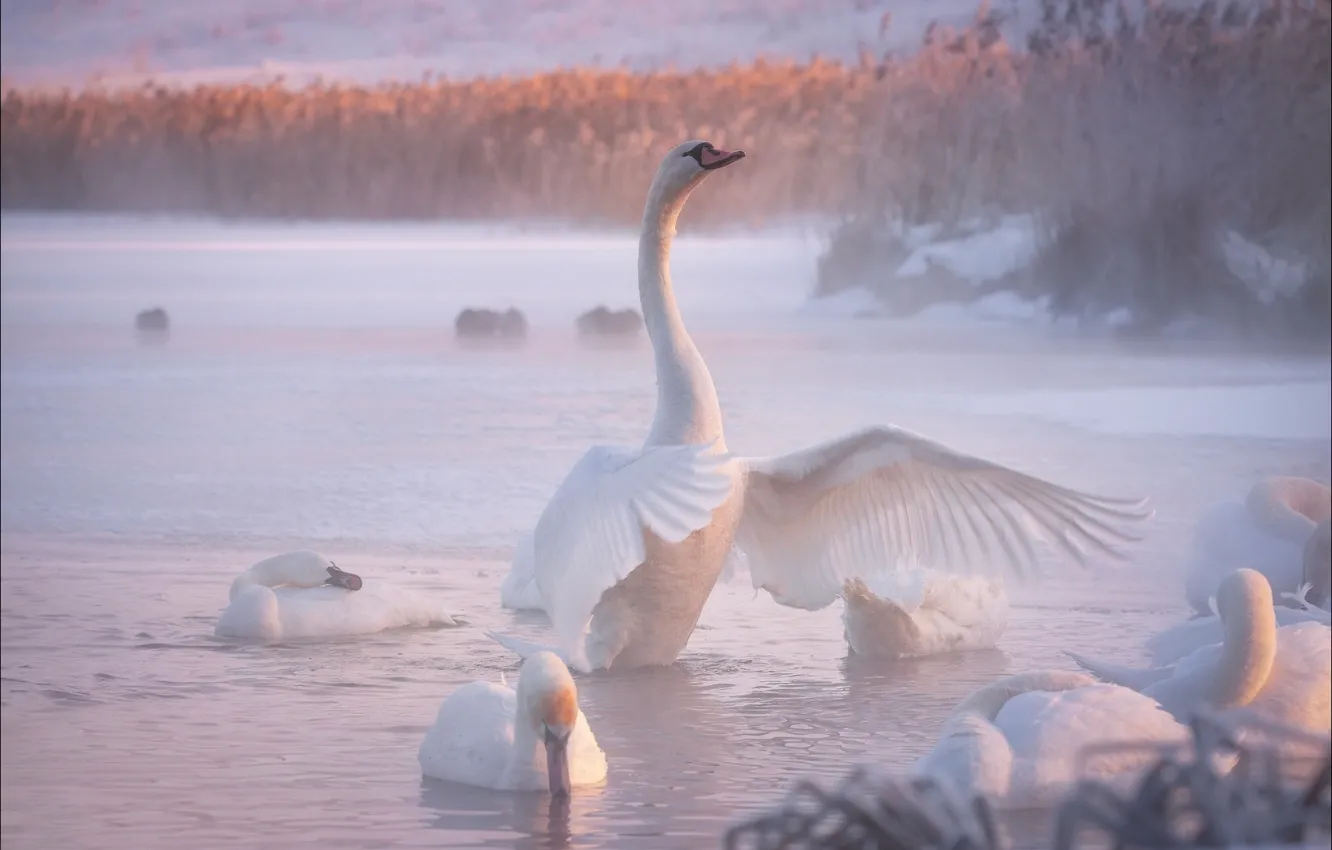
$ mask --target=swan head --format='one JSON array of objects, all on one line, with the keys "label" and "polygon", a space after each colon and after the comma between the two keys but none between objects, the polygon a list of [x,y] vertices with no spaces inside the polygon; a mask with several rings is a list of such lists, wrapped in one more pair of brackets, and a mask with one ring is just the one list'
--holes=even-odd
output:
[{"label": "swan head", "polygon": [[545,749],[550,793],[554,797],[568,797],[572,786],[568,747],[579,716],[576,686],[567,667],[560,658],[551,652],[544,651],[530,655],[521,668],[517,695],[519,705]]},{"label": "swan head", "polygon": [[1303,554],[1303,581],[1312,588],[1306,597],[1313,605],[1326,609],[1332,608],[1332,548],[1332,521],[1325,521],[1316,528],[1306,543]]},{"label": "swan head", "polygon": [[745,157],[745,152],[741,150],[730,151],[718,148],[710,142],[703,140],[690,140],[677,145],[669,151],[663,159],[653,183],[654,190],[651,194],[665,201],[686,195],[712,172],[719,170]]},{"label": "swan head", "polygon": [[349,591],[356,591],[362,588],[363,582],[360,576],[343,570],[331,562],[326,568],[327,577],[324,582],[325,585],[341,587]]}]

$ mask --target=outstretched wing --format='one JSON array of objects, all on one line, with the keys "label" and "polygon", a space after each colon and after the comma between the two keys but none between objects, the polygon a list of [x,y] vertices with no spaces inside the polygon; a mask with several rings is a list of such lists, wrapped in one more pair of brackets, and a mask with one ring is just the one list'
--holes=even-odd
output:
[{"label": "outstretched wing", "polygon": [[1017,575],[1028,575],[1036,567],[1033,539],[1051,540],[1081,564],[1087,550],[1122,558],[1114,544],[1138,539],[1122,529],[1123,523],[1149,518],[1144,502],[1102,497],[1071,490],[952,449],[900,428],[880,426],[784,457],[746,460],[745,504],[737,541],[746,554],[755,586],[765,588],[783,605],[815,609],[831,603],[847,579],[925,567],[960,573],[1002,574],[1004,566]]},{"label": "outstretched wing", "polygon": [[534,565],[536,580],[562,647],[580,655],[587,624],[603,593],[626,577],[646,559],[644,533],[649,531],[666,542],[677,543],[710,523],[714,510],[724,503],[732,491],[731,459],[712,444],[650,447],[643,449],[601,446],[590,449],[569,473],[538,520],[534,535]]}]

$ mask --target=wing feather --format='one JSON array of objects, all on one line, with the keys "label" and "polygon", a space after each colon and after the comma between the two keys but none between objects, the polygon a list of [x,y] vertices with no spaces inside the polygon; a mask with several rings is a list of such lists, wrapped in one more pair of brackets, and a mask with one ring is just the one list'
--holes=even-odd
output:
[{"label": "wing feather", "polygon": [[715,444],[639,448],[594,446],[575,464],[539,518],[534,534],[534,574],[562,647],[580,655],[587,624],[604,592],[626,577],[646,559],[644,532],[649,531],[666,542],[677,543],[710,523],[713,511],[727,500],[733,486],[729,456],[717,451]]},{"label": "wing feather", "polygon": [[1089,552],[1117,559],[1125,557],[1119,545],[1139,539],[1124,527],[1152,516],[1142,500],[1111,498],[1069,489],[957,451],[898,427],[873,428],[785,457],[744,460],[746,499],[737,541],[747,556],[755,586],[767,588],[780,603],[814,609],[833,601],[846,580],[917,568],[936,569],[955,573],[1032,575],[1037,569],[1035,539],[1051,542],[1077,563],[1084,565]]}]

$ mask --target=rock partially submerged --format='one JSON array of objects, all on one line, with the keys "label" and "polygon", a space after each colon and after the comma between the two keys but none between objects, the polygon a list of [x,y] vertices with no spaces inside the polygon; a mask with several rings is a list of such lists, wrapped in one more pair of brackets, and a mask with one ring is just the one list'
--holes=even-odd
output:
[{"label": "rock partially submerged", "polygon": [[467,308],[460,312],[455,321],[455,333],[459,339],[487,339],[520,340],[526,338],[528,326],[524,315],[514,307],[502,312],[483,308]]},{"label": "rock partially submerged", "polygon": [[135,321],[136,330],[143,332],[163,332],[169,330],[169,317],[165,309],[158,307],[140,311],[137,315]]},{"label": "rock partially submerged", "polygon": [[576,327],[580,337],[635,337],[643,327],[642,317],[636,310],[628,309],[613,311],[603,305],[599,305],[578,317]]}]

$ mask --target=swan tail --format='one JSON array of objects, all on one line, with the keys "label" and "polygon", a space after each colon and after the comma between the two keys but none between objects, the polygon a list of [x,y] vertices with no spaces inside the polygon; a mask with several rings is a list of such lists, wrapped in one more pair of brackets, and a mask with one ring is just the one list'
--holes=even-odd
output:
[{"label": "swan tail", "polygon": [[1070,651],[1064,652],[1080,667],[1101,681],[1119,685],[1140,691],[1170,677],[1174,671],[1172,667],[1152,668],[1137,668],[1093,660]]},{"label": "swan tail", "polygon": [[1313,589],[1313,585],[1308,582],[1304,582],[1299,586],[1295,592],[1285,591],[1278,594],[1278,599],[1290,603],[1289,607],[1307,612],[1311,610],[1314,606],[1309,600],[1309,595]]},{"label": "swan tail", "polygon": [[556,647],[537,643],[513,636],[487,630],[486,635],[503,647],[517,655],[520,659],[524,660],[539,652],[550,652],[558,656],[568,667],[587,673],[586,666],[580,659],[572,658],[567,651]]},{"label": "swan tail", "polygon": [[871,656],[904,657],[916,654],[919,650],[922,638],[921,630],[911,613],[894,601],[876,596],[861,579],[856,578],[844,582],[842,594],[846,607],[843,615],[848,643],[856,653]]}]

